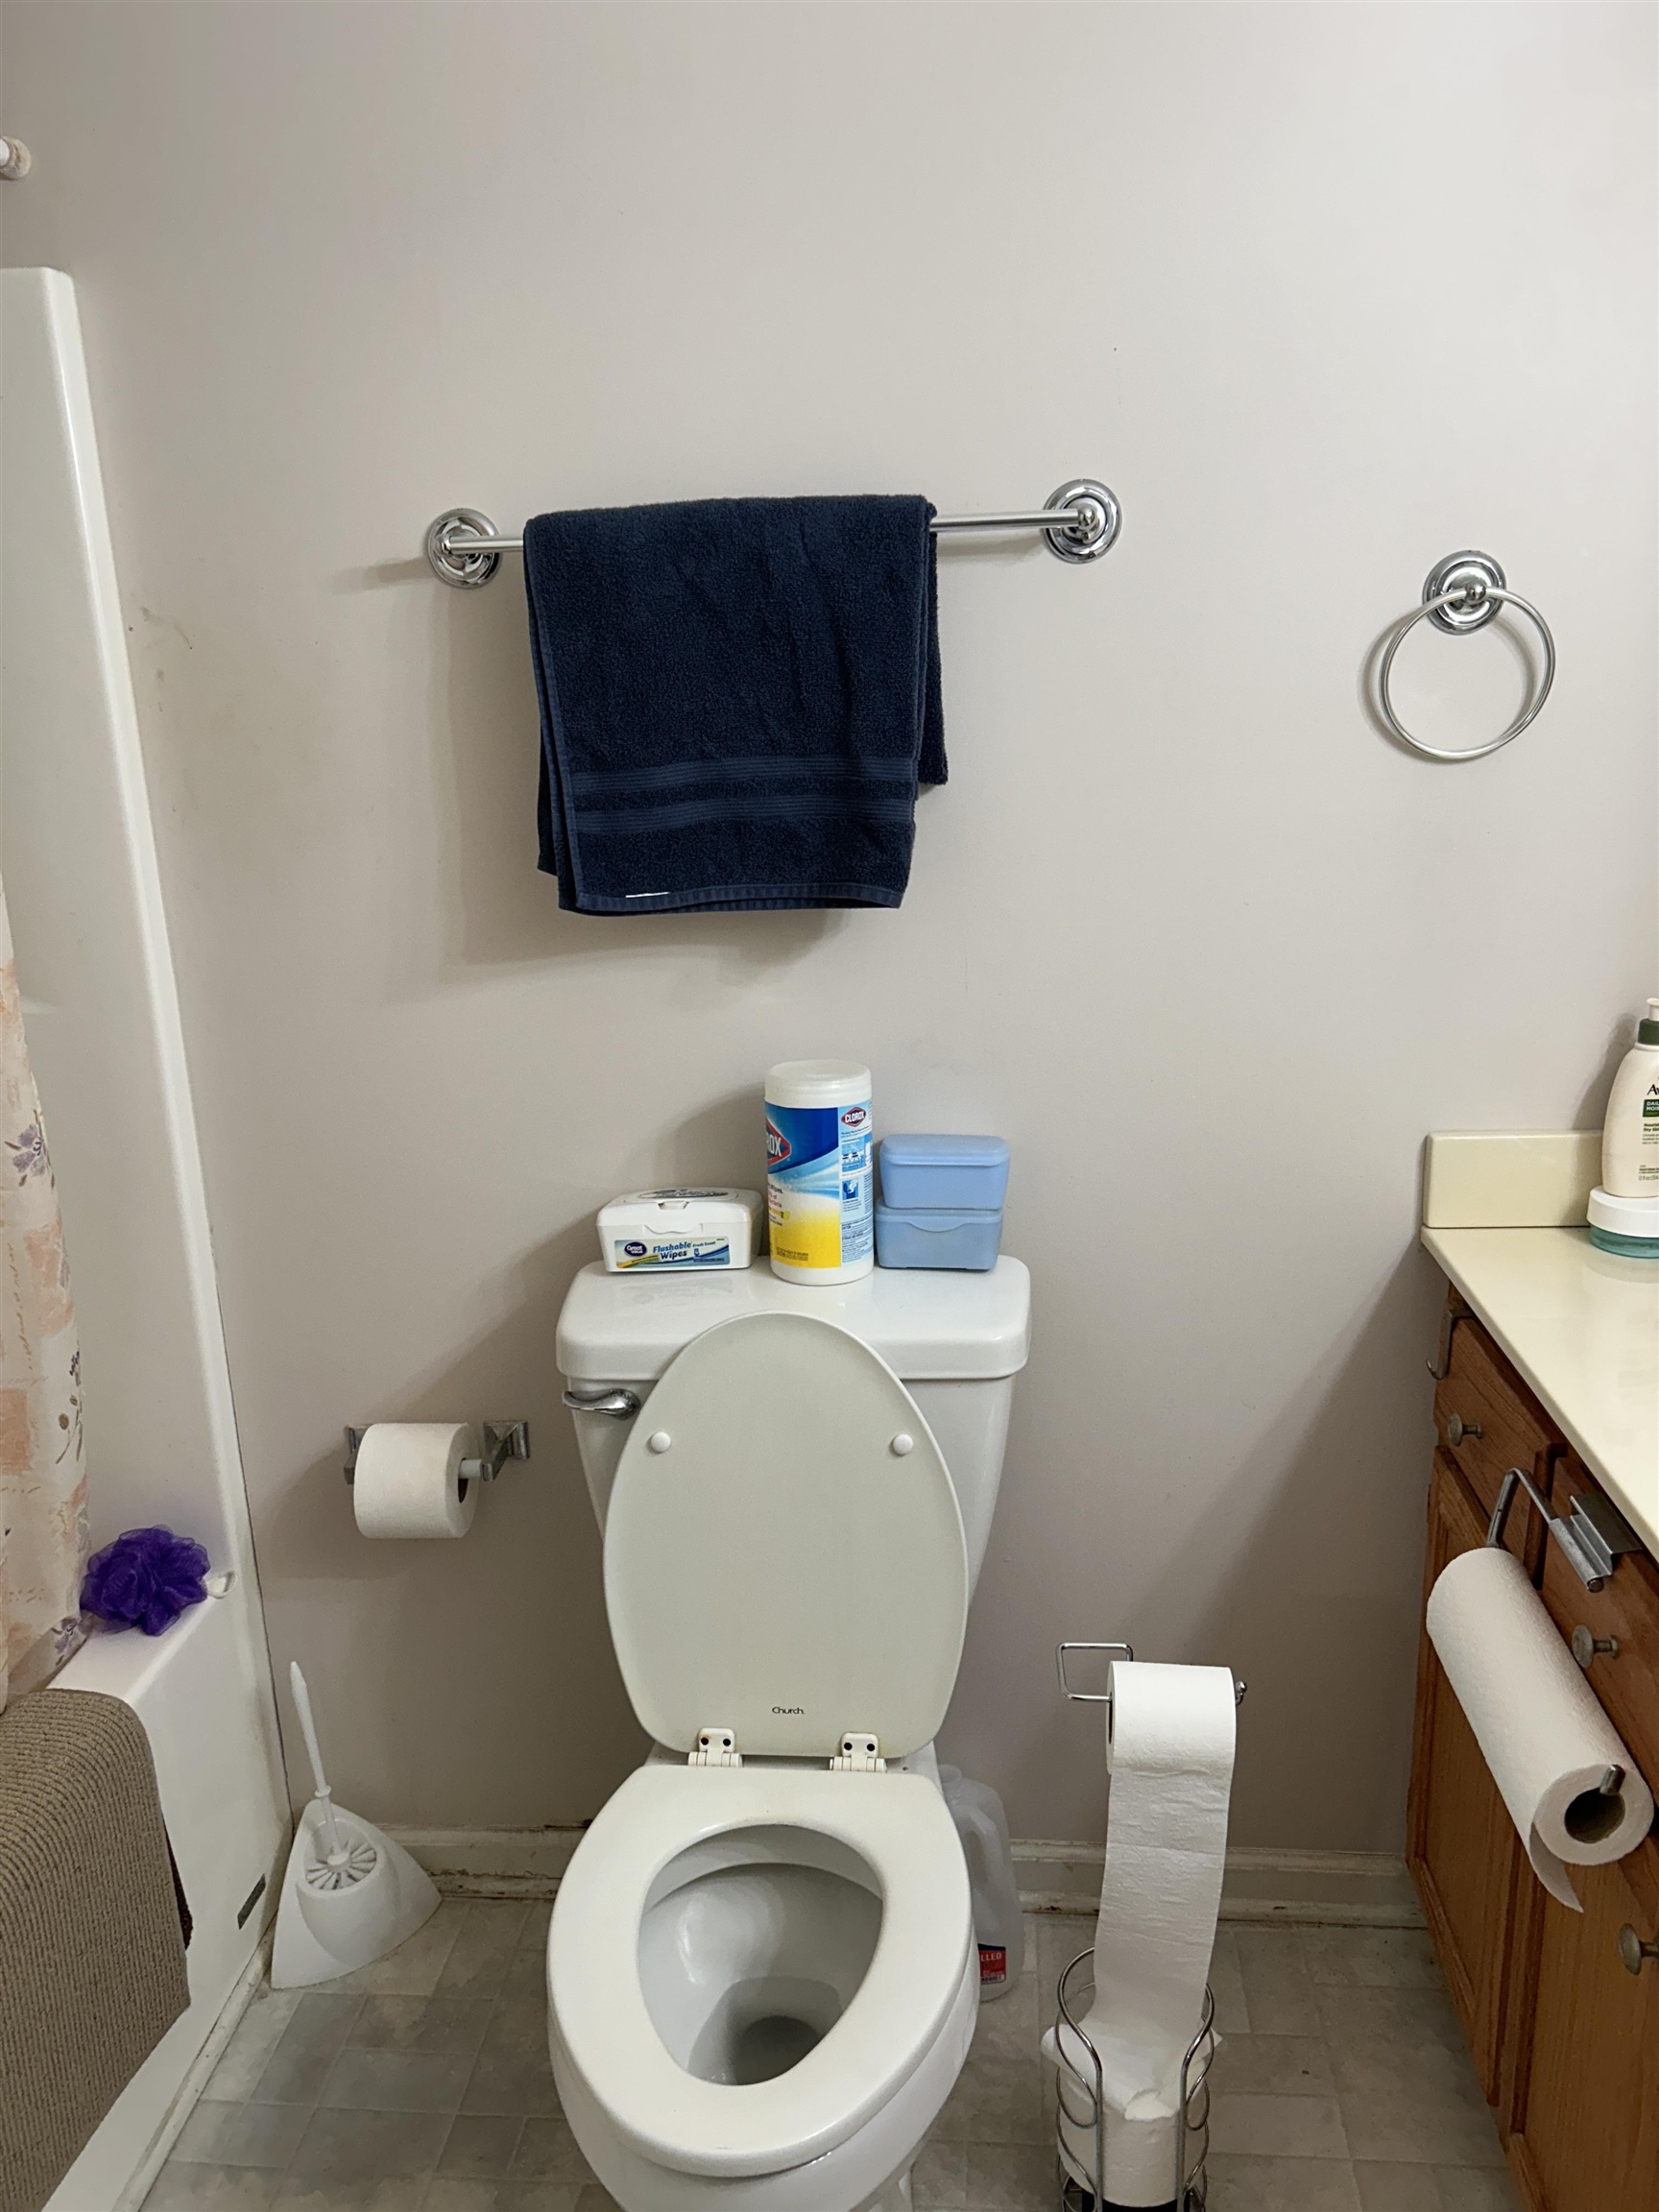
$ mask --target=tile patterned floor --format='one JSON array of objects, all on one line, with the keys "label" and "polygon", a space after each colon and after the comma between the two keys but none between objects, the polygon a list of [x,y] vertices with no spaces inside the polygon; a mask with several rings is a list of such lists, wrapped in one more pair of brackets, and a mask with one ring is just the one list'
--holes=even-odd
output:
[{"label": "tile patterned floor", "polygon": [[[542,1969],[547,1906],[452,1900],[398,1952],[358,1974],[308,1992],[262,1992],[252,2005],[148,2198],[145,2212],[602,2212],[613,2201],[590,2175],[561,2115],[546,2058]],[[1513,2212],[1517,2202],[1426,1937],[1408,1932],[1228,1927],[1218,1940],[1213,1982],[1225,2046],[1216,2062],[1209,2212]],[[1028,1923],[1027,1971],[1013,1992],[982,2009],[971,2057],[914,2170],[917,2212],[1051,2212],[1054,2202],[1052,2085],[1036,2049],[1059,1968],[1090,1940],[1089,1921],[1049,1917]]]}]

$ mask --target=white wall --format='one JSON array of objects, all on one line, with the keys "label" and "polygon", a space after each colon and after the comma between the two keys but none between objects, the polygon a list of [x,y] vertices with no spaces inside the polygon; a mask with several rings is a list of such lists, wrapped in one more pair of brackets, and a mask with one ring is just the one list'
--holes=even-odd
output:
[{"label": "white wall", "polygon": [[[3,194],[6,258],[66,266],[80,284],[204,1142],[246,1462],[275,1648],[313,1666],[349,1802],[402,1821],[535,1825],[590,1815],[637,1751],[604,1631],[597,1548],[550,1365],[555,1311],[603,1196],[658,1177],[752,1172],[759,1073],[792,1052],[868,1056],[884,1126],[996,1128],[1015,1146],[1007,1243],[1034,1268],[1038,1334],[950,1733],[951,1753],[1002,1787],[1021,1833],[1098,1834],[1099,1745],[1051,1686],[1057,1637],[1127,1635],[1148,1655],[1229,1661],[1245,1676],[1238,1841],[1386,1849],[1401,1835],[1437,1280],[1413,1246],[1418,1143],[1431,1126],[1562,1126],[1597,1116],[1615,1040],[1655,975],[1654,19],[1647,7],[12,7],[6,113],[36,169]],[[443,591],[418,559],[430,515],[462,500],[514,523],[538,507],[723,493],[920,488],[952,510],[1027,502],[1083,472],[1114,484],[1127,518],[1108,561],[1070,571],[1034,546],[951,547],[940,562],[951,784],[923,802],[912,890],[900,913],[580,920],[534,870],[535,717],[516,563],[486,593]],[[1361,663],[1438,554],[1484,545],[1554,623],[1562,674],[1535,731],[1477,767],[1436,769],[1379,737],[1358,699]],[[443,1413],[529,1415],[538,1456],[490,1497],[466,1546],[372,1549],[354,1538],[336,1463],[344,1421]],[[1450,743],[1497,726],[1519,684],[1500,640],[1417,637],[1401,698]]]}]

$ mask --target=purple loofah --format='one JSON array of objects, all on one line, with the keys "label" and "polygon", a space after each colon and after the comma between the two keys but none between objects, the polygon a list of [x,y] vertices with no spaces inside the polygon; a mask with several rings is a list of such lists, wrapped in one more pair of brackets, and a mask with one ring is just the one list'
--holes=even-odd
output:
[{"label": "purple loofah", "polygon": [[82,1607],[102,1620],[123,1626],[136,1625],[151,1637],[161,1633],[187,1608],[205,1599],[204,1578],[211,1562],[203,1546],[159,1526],[126,1531],[89,1560],[82,1588]]}]

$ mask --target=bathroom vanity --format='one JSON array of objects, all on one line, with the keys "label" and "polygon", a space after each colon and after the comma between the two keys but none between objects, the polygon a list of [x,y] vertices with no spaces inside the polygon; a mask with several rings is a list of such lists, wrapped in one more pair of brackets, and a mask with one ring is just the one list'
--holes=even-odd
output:
[{"label": "bathroom vanity", "polygon": [[[1436,1368],[1424,1598],[1448,1560],[1484,1542],[1506,1470],[1525,1469],[1556,1517],[1610,1502],[1642,1547],[1618,1558],[1599,1592],[1588,1588],[1523,1493],[1514,1497],[1503,1537],[1537,1584],[1545,1605],[1646,1780],[1659,1784],[1659,1268],[1596,1254],[1582,1227],[1426,1228],[1423,1242],[1451,1279]],[[1659,2191],[1659,1846],[1653,1834],[1622,1862],[1571,1870],[1584,1912],[1569,1911],[1541,1887],[1427,1634],[1420,1644],[1407,1857],[1435,1946],[1527,2212],[1655,2212]]]}]

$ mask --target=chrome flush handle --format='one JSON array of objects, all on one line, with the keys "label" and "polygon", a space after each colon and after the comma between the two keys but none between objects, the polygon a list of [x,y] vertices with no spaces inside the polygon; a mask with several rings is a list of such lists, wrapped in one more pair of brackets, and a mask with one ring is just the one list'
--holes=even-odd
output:
[{"label": "chrome flush handle", "polygon": [[610,1389],[591,1390],[566,1389],[563,1394],[563,1403],[565,1407],[577,1412],[593,1413],[615,1419],[629,1419],[638,1412],[641,1401],[638,1395],[625,1386]]}]

